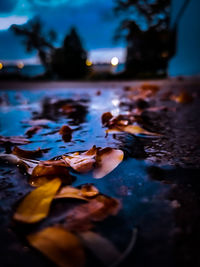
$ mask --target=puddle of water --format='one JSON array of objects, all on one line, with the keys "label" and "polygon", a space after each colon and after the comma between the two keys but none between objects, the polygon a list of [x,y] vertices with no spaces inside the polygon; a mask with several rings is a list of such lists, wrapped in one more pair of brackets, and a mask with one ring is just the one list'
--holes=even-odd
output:
[{"label": "puddle of water", "polygon": [[[51,148],[41,159],[43,160],[52,158],[69,152],[87,150],[94,145],[102,147],[110,146],[113,147],[126,147],[134,153],[138,150],[141,150],[139,137],[138,140],[127,134],[113,138],[113,136],[105,137],[105,130],[101,124],[101,114],[110,110],[115,115],[120,114],[120,101],[122,93],[121,89],[110,89],[102,90],[100,95],[96,95],[97,90],[75,89],[60,89],[55,91],[55,90],[20,91],[20,93],[15,91],[1,92],[6,101],[0,108],[0,135],[9,136],[25,135],[26,131],[30,128],[33,120],[48,120],[43,128],[30,138],[31,143],[20,147],[27,150],[33,150],[39,148]],[[149,175],[145,161],[129,157],[112,172],[102,179],[96,180],[89,175],[79,175],[75,174],[77,180],[72,184],[76,186],[87,183],[92,183],[96,185],[102,193],[120,199],[122,203],[122,210],[117,216],[107,220],[102,223],[102,227],[98,224],[97,229],[114,242],[119,247],[124,249],[128,244],[131,232],[134,227],[139,227],[141,232],[141,242],[151,242],[151,245],[158,247],[158,238],[160,247],[167,247],[166,240],[173,223],[172,220],[171,209],[168,202],[165,197],[169,189],[170,185],[160,183],[149,179]],[[0,180],[3,199],[1,202],[1,208],[3,211],[3,222],[6,228],[10,224],[10,220],[17,200],[18,200],[31,189],[27,182],[27,177],[22,175],[14,167],[10,167],[3,165],[0,170]],[[73,139],[65,144],[58,132],[62,125],[69,125],[73,130]],[[62,105],[75,105],[78,110],[69,114],[61,111]],[[169,263],[169,258],[170,251],[166,250],[161,256],[165,258],[161,259]],[[143,256],[147,255],[148,247],[144,243],[144,249],[139,253]],[[159,229],[153,236],[154,224]],[[16,240],[6,241],[9,247],[11,241],[19,245]],[[155,152],[150,147],[149,152]]]}]

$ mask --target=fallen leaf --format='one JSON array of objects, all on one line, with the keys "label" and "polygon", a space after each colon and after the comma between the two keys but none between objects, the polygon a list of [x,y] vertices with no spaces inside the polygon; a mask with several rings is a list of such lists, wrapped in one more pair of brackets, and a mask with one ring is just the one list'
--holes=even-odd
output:
[{"label": "fallen leaf", "polygon": [[66,223],[65,225],[69,230],[76,231],[85,231],[90,229],[94,226],[92,222],[97,221],[101,221],[108,217],[108,216],[113,215],[113,216],[117,214],[121,207],[121,203],[116,199],[108,197],[104,195],[98,195],[93,199],[91,199],[88,203],[77,206],[68,212],[66,219]]},{"label": "fallen leaf", "polygon": [[93,185],[91,184],[84,184],[86,185],[82,185],[80,191],[81,191],[81,195],[88,198],[93,197],[98,195],[99,193],[98,189]]},{"label": "fallen leaf", "polygon": [[192,95],[191,95],[187,92],[186,91],[182,91],[178,96],[173,96],[172,94],[171,99],[172,100],[173,100],[178,103],[182,103],[184,104],[189,103],[193,101],[193,99]]},{"label": "fallen leaf", "polygon": [[57,178],[37,188],[28,194],[22,201],[18,207],[14,215],[14,219],[21,222],[26,223],[35,223],[43,219],[48,215],[51,203],[61,184],[61,179]]},{"label": "fallen leaf", "polygon": [[96,156],[97,150],[96,146],[94,146],[89,150],[87,151],[82,153],[76,152],[67,156],[65,156],[63,155],[62,157],[67,164],[68,165],[72,168],[78,172],[83,173],[89,172],[93,167],[94,163],[96,162],[95,158]]},{"label": "fallen leaf", "polygon": [[26,121],[23,123],[28,123],[29,125],[36,126],[46,126],[47,124],[53,122],[47,119],[36,119],[34,120]]},{"label": "fallen leaf", "polygon": [[55,199],[64,198],[71,198],[84,200],[88,201],[88,199],[82,196],[82,195],[79,189],[69,186],[64,186],[66,187],[62,187],[60,191],[59,191],[55,197]]},{"label": "fallen leaf", "polygon": [[61,134],[62,136],[63,141],[67,142],[71,141],[72,137],[72,130],[69,126],[65,125],[64,125],[60,128],[59,132],[60,136]]},{"label": "fallen leaf", "polygon": [[21,136],[9,136],[11,137],[0,136],[0,143],[4,144],[4,143],[8,142],[12,144],[23,145],[30,143],[31,142],[27,139]]},{"label": "fallen leaf", "polygon": [[151,84],[145,83],[141,85],[140,90],[143,91],[147,92],[148,94],[148,96],[152,96],[156,94],[160,89],[161,88],[157,85],[155,84]]},{"label": "fallen leaf", "polygon": [[63,113],[69,114],[75,112],[77,111],[75,110],[77,110],[75,106],[71,104],[67,104],[63,105],[60,109]]},{"label": "fallen leaf", "polygon": [[41,127],[39,126],[34,126],[30,128],[26,131],[25,135],[26,134],[28,138],[30,138],[40,130],[41,130]]},{"label": "fallen leaf", "polygon": [[30,175],[31,175],[33,170],[39,163],[39,161],[37,160],[28,159],[20,158],[19,156],[12,154],[2,154],[4,153],[0,154],[0,159],[3,159],[1,160],[6,161],[12,164],[14,164],[21,168],[21,167],[25,169],[26,172]]},{"label": "fallen leaf", "polygon": [[110,133],[125,132],[132,134],[143,134],[153,136],[161,136],[160,134],[156,133],[150,132],[144,129],[137,125],[128,125],[126,126],[120,126],[113,128],[111,128],[106,130],[106,133]]},{"label": "fallen leaf", "polygon": [[102,114],[101,119],[103,125],[106,125],[113,117],[113,116],[110,112],[106,112]]},{"label": "fallen leaf", "polygon": [[74,178],[70,175],[69,170],[68,170],[66,165],[63,160],[51,160],[47,161],[40,161],[38,165],[33,169],[31,177],[29,180],[30,184],[33,186],[38,186],[42,185],[46,183],[46,181],[54,179],[56,177],[60,177],[65,184],[70,184],[73,182]]},{"label": "fallen leaf", "polygon": [[102,178],[113,170],[123,161],[124,155],[123,151],[121,150],[114,149],[110,148],[105,148],[97,152],[96,163],[95,168],[93,172],[93,177],[96,178]]},{"label": "fallen leaf", "polygon": [[31,246],[32,246],[41,252],[56,264],[56,266],[63,267],[80,267],[84,266],[85,262],[85,254],[82,246],[80,241],[78,237],[62,228],[58,227],[48,227],[39,232],[32,234],[27,236],[27,239]]},{"label": "fallen leaf", "polygon": [[99,193],[98,189],[94,186],[91,184],[85,184],[87,185],[82,185],[80,189],[69,186],[62,187],[60,191],[59,191],[55,197],[56,199],[59,198],[73,198],[80,199],[88,201],[91,197],[94,197],[98,195]]},{"label": "fallen leaf", "polygon": [[20,157],[30,159],[30,158],[34,158],[42,156],[42,154],[47,152],[50,149],[43,149],[37,148],[39,149],[31,151],[27,150],[24,150],[20,148],[15,146],[12,152],[12,154],[16,155]]}]

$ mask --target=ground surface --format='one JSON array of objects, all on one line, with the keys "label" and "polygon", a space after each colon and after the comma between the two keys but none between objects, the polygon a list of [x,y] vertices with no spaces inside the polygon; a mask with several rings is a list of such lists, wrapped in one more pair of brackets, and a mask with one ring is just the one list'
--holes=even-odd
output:
[{"label": "ground surface", "polygon": [[[39,148],[51,148],[41,159],[46,160],[70,152],[87,150],[94,145],[104,147],[109,146],[122,149],[126,152],[126,159],[112,172],[103,178],[95,181],[90,175],[81,176],[75,173],[76,179],[72,185],[77,186],[84,183],[93,183],[104,194],[120,199],[122,203],[122,209],[117,216],[112,216],[101,223],[97,223],[94,230],[113,242],[120,251],[124,251],[128,247],[133,229],[137,229],[136,242],[131,251],[121,266],[151,267],[156,266],[200,266],[199,244],[200,240],[200,182],[200,113],[200,80],[183,79],[179,80],[146,82],[145,83],[159,86],[159,91],[153,96],[145,98],[145,103],[150,107],[160,107],[153,110],[145,109],[139,117],[139,124],[148,131],[160,133],[159,137],[147,137],[123,133],[105,136],[105,130],[101,123],[101,114],[110,111],[114,115],[131,113],[138,106],[137,101],[133,99],[135,92],[144,82],[94,83],[1,83],[0,130],[0,136],[25,136],[25,132],[31,127],[30,120],[44,119],[49,121],[43,128],[30,138],[31,143],[19,147],[29,150]],[[2,162],[0,169],[1,225],[0,230],[1,266],[55,266],[38,253],[29,247],[25,240],[24,235],[29,229],[19,227],[13,222],[12,217],[18,201],[31,189],[26,177],[15,167]],[[65,143],[57,132],[63,124],[69,125],[73,130],[73,139],[69,142]],[[42,223],[42,227],[59,222],[57,211],[60,207],[54,203],[49,219]],[[177,103],[171,96],[177,95],[184,90],[193,98],[185,103]],[[77,112],[66,114],[60,113],[60,107],[67,103],[77,106]],[[2,154],[9,147],[4,144],[0,147]],[[93,262],[97,265],[102,266],[101,262],[94,257]]]}]

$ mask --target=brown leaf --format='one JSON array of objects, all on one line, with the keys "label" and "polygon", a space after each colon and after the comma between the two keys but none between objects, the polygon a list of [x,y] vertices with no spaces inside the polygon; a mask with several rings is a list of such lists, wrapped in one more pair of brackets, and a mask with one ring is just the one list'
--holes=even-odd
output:
[{"label": "brown leaf", "polygon": [[30,128],[26,131],[25,135],[26,134],[28,138],[30,138],[40,130],[42,128],[39,126],[34,126]]},{"label": "brown leaf", "polygon": [[71,176],[67,167],[63,160],[51,160],[47,161],[40,161],[40,163],[33,169],[31,177],[29,180],[30,184],[33,186],[39,186],[46,183],[46,181],[50,180],[56,177],[60,177],[65,184],[71,184],[73,181],[74,180],[72,176]]},{"label": "brown leaf", "polygon": [[8,142],[12,144],[24,145],[29,143],[31,142],[27,139],[21,136],[9,136],[11,137],[0,136],[0,143],[4,143]]},{"label": "brown leaf", "polygon": [[113,116],[110,112],[106,112],[102,114],[101,120],[103,125],[107,125],[107,124],[113,117]]},{"label": "brown leaf", "polygon": [[65,156],[63,155],[62,157],[67,164],[72,168],[78,172],[83,173],[89,172],[93,167],[94,163],[96,162],[95,158],[96,156],[97,150],[96,146],[93,146],[93,148],[83,153],[76,152],[67,156]]},{"label": "brown leaf", "polygon": [[102,178],[116,168],[123,160],[124,154],[122,150],[118,150],[110,148],[105,148],[99,151],[98,152],[96,161],[97,161],[95,168],[93,172],[93,177],[96,178]]},{"label": "brown leaf", "polygon": [[41,157],[43,153],[45,153],[49,150],[47,149],[43,149],[37,148],[39,149],[31,151],[27,150],[24,150],[16,146],[15,146],[12,152],[12,154],[17,155],[17,156],[29,159],[32,158]]},{"label": "brown leaf", "polygon": [[62,136],[63,141],[67,142],[71,141],[72,137],[72,130],[69,126],[65,125],[64,125],[60,128],[59,132],[60,136],[61,134]]},{"label": "brown leaf", "polygon": [[62,106],[61,109],[62,112],[68,114],[75,112],[76,112],[76,107],[71,104],[66,104]]},{"label": "brown leaf", "polygon": [[66,219],[66,225],[67,229],[75,231],[85,231],[91,229],[93,226],[92,222],[95,221],[101,221],[111,215],[116,215],[120,209],[122,207],[121,206],[120,202],[116,199],[112,198],[102,195],[98,195],[93,199],[88,202],[88,203],[77,206],[68,212]]},{"label": "brown leaf", "polygon": [[185,91],[183,91],[177,96],[171,96],[171,100],[173,100],[178,103],[182,103],[184,104],[189,103],[193,101],[193,99],[192,95],[191,95]]},{"label": "brown leaf", "polygon": [[27,239],[31,246],[32,246],[41,252],[56,264],[56,266],[63,267],[80,267],[84,266],[85,262],[85,254],[79,239],[78,237],[62,228],[58,227],[48,227],[37,233],[32,234],[28,236],[27,235]]},{"label": "brown leaf", "polygon": [[57,178],[37,188],[27,195],[26,196],[22,201],[18,207],[14,215],[14,219],[21,222],[26,223],[35,223],[43,219],[48,215],[51,203],[61,184],[61,179]]}]

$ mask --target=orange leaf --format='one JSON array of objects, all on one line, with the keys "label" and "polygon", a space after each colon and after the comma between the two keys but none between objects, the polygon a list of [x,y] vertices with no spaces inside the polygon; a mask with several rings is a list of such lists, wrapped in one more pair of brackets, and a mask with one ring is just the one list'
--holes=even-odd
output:
[{"label": "orange leaf", "polygon": [[51,203],[53,199],[61,184],[61,179],[57,178],[41,186],[34,190],[25,197],[20,204],[17,209],[15,214],[14,215],[14,219],[21,222],[26,223],[35,223],[43,219],[48,215]]},{"label": "orange leaf", "polygon": [[82,185],[80,189],[69,186],[62,187],[60,191],[59,191],[55,197],[56,198],[73,198],[80,199],[88,201],[88,199],[97,195],[98,195],[99,192],[97,188],[94,186],[90,184],[85,184],[87,185]]},{"label": "orange leaf", "polygon": [[80,267],[84,266],[85,260],[85,254],[79,239],[73,234],[69,232],[62,228],[56,227],[49,227],[37,233],[32,234],[27,236],[27,239],[31,246],[32,246],[41,252],[56,264],[56,266],[63,267]]},{"label": "orange leaf", "polygon": [[94,145],[93,148],[83,153],[76,152],[67,156],[65,156],[63,155],[62,157],[67,164],[72,168],[78,172],[83,173],[89,172],[92,169],[95,162],[95,158],[97,151],[97,149]]}]

